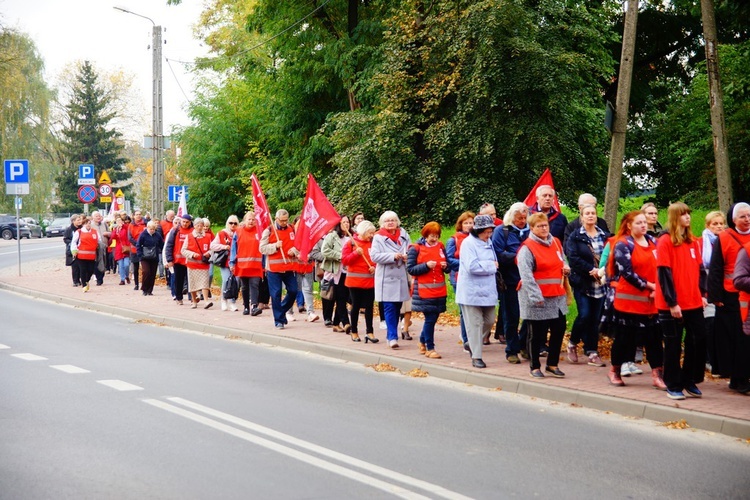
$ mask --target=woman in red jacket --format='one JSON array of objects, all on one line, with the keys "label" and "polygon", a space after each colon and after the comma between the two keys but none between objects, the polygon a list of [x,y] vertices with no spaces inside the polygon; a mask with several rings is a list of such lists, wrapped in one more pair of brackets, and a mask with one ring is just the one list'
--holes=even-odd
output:
[{"label": "woman in red jacket", "polygon": [[376,228],[371,222],[364,220],[358,223],[356,233],[350,240],[343,245],[341,262],[348,270],[345,281],[345,285],[349,290],[351,298],[351,309],[350,313],[351,337],[352,341],[359,342],[360,338],[358,334],[358,322],[360,309],[364,309],[366,333],[365,342],[376,343],[380,340],[374,337],[373,320],[374,298],[374,281],[375,265],[369,254]]},{"label": "woman in red jacket", "polygon": [[656,259],[656,241],[647,233],[648,227],[646,216],[640,211],[632,211],[623,216],[619,229],[614,238],[614,247],[609,260],[609,275],[614,277],[610,285],[614,290],[614,308],[617,313],[616,320],[617,328],[611,352],[612,365],[608,377],[611,384],[617,386],[624,386],[621,376],[621,367],[625,362],[634,359],[638,339],[644,339],[647,349],[648,360],[652,371],[652,382],[654,387],[662,390],[666,388],[662,379],[663,349],[657,318],[657,309],[654,302],[657,278]]},{"label": "woman in red jacket", "polygon": [[181,251],[182,255],[186,258],[186,264],[188,272],[188,285],[193,309],[197,308],[198,298],[198,293],[202,291],[207,302],[204,308],[207,309],[213,306],[208,294],[210,285],[209,268],[210,266],[206,259],[211,256],[210,245],[212,239],[210,235],[206,234],[203,219],[197,217],[194,221],[194,229],[192,233],[188,235],[183,244]]},{"label": "woman in red jacket", "polygon": [[[693,397],[703,396],[696,384],[703,381],[705,356],[705,330],[703,310],[707,303],[705,297],[705,275],[699,246],[690,229],[690,210],[686,204],[677,201],[669,206],[668,211],[667,234],[660,236],[657,245],[657,273],[658,277],[655,298],[659,321],[664,338],[664,363],[663,380],[667,387],[667,395],[670,399],[679,400],[686,399],[683,390]],[[683,329],[685,330],[684,343],[684,359],[681,365]]]}]

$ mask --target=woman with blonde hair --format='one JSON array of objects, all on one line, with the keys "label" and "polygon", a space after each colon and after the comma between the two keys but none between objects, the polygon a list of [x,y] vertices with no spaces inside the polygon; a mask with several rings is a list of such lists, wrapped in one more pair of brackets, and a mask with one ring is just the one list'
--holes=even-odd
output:
[{"label": "woman with blonde hair", "polygon": [[196,218],[193,223],[194,229],[185,239],[180,253],[186,258],[186,262],[188,278],[188,289],[192,304],[191,308],[196,309],[199,301],[198,293],[202,291],[207,301],[205,309],[211,308],[213,304],[208,298],[210,297],[208,293],[210,284],[208,259],[211,255],[210,246],[212,238],[206,234],[204,221],[200,218]]},{"label": "woman with blonde hair", "polygon": [[[705,291],[705,275],[698,244],[690,229],[691,216],[689,207],[680,201],[670,205],[668,210],[667,233],[662,235],[657,241],[657,276],[655,303],[658,313],[659,322],[664,339],[664,365],[663,378],[669,398],[675,400],[685,399],[684,391],[692,397],[702,397],[701,393],[696,384],[703,381],[705,353],[705,327],[702,309],[706,306]],[[680,359],[683,354],[684,341],[684,358],[681,366]]]},{"label": "woman with blonde hair", "polygon": [[224,295],[226,284],[232,274],[229,267],[229,259],[232,242],[235,233],[239,225],[239,220],[237,216],[233,214],[226,219],[225,228],[219,231],[213,239],[210,245],[211,251],[222,253],[227,256],[218,263],[222,280],[221,289],[221,311],[229,310],[237,312],[236,299],[227,300]]}]

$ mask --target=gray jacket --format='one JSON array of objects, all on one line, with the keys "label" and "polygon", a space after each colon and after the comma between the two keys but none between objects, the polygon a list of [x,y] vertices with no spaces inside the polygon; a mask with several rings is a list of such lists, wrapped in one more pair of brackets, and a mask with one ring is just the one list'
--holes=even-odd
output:
[{"label": "gray jacket", "polygon": [[410,296],[405,262],[399,260],[397,263],[394,259],[395,254],[400,253],[406,254],[411,241],[407,232],[402,229],[397,243],[387,237],[376,233],[373,238],[370,253],[371,260],[376,264],[375,279],[375,300],[379,302],[403,302],[409,300]]},{"label": "gray jacket", "polygon": [[[522,245],[518,253],[517,262],[522,284],[518,292],[518,296],[521,320],[544,320],[557,318],[561,312],[565,316],[568,311],[566,295],[545,298],[534,278],[533,273],[535,269],[535,260],[533,254],[526,245]],[[545,242],[532,233],[528,238],[549,247],[554,240],[550,234]]]}]

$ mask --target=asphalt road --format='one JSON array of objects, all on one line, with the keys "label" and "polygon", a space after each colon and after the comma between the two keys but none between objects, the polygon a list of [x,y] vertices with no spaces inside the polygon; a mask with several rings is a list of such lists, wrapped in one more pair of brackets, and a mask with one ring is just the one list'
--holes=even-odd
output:
[{"label": "asphalt road", "polygon": [[670,429],[643,421],[427,378],[414,378],[295,351],[171,329],[56,305],[0,291],[0,499],[94,498],[121,499],[288,498],[660,498],[748,498],[750,457],[749,443],[700,431]]}]

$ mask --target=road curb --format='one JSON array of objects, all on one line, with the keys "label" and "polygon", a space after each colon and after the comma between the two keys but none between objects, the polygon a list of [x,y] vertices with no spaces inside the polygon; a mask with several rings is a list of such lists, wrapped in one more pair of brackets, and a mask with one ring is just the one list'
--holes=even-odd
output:
[{"label": "road curb", "polygon": [[220,326],[193,321],[144,313],[131,309],[60,296],[0,281],[0,289],[43,300],[100,313],[118,316],[137,321],[147,321],[173,328],[243,339],[251,342],[313,353],[335,359],[362,364],[372,364],[387,363],[404,372],[417,368],[436,378],[546,400],[660,422],[685,421],[690,427],[744,439],[750,439],[750,421],[743,420],[684,409],[554,386],[554,381],[544,383],[476,372],[459,368],[427,364],[419,360],[414,360],[334,346],[313,341],[278,336],[264,332]]}]

